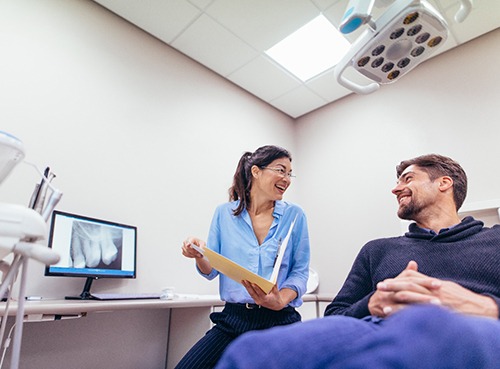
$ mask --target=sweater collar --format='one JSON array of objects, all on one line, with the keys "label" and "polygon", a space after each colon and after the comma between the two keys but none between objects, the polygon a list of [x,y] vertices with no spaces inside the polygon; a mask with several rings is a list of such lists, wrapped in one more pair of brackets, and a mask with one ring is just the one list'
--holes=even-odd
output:
[{"label": "sweater collar", "polygon": [[484,225],[483,221],[475,220],[472,216],[467,216],[462,221],[462,222],[449,228],[442,229],[438,234],[422,228],[418,227],[416,223],[410,223],[409,230],[405,235],[406,237],[430,240],[438,242],[453,242],[467,237],[480,232]]}]

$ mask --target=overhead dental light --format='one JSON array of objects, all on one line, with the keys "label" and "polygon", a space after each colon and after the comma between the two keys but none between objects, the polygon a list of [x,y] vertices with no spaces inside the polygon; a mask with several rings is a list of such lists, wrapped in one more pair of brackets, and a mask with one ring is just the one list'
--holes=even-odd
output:
[{"label": "overhead dental light", "polygon": [[[350,0],[340,24],[339,30],[345,34],[351,33],[366,23],[367,28],[352,45],[349,51],[335,67],[334,74],[339,84],[357,93],[366,94],[376,91],[381,85],[394,82],[431,56],[448,39],[448,27],[446,22],[440,14],[428,3],[424,0],[397,0],[376,20],[372,19],[371,13],[375,0]],[[345,71],[350,66],[373,82],[363,85],[351,80],[345,76]],[[460,0],[460,7],[455,16],[456,22],[462,22],[468,15],[472,7],[471,0]]]}]

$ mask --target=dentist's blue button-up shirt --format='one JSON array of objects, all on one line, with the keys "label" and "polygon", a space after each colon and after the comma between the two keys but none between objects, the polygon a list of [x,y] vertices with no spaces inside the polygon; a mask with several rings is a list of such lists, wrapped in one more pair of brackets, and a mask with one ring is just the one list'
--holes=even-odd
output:
[{"label": "dentist's blue button-up shirt", "polygon": [[[233,216],[233,211],[237,206],[239,202],[228,202],[217,207],[211,225],[206,246],[266,279],[270,279],[273,270],[273,266],[278,250],[278,245],[285,239],[292,222],[296,219],[283,259],[278,276],[277,284],[279,289],[288,288],[296,291],[298,297],[290,302],[289,306],[298,307],[303,303],[301,297],[306,291],[308,277],[310,254],[309,240],[306,216],[299,206],[283,201],[276,201],[273,214],[274,218],[268,234],[260,246],[253,230],[251,219],[246,209],[238,216]],[[207,275],[200,273],[208,279],[212,279],[220,274],[220,296],[223,301],[235,303],[253,303],[254,301],[242,285],[213,269],[211,273]]]}]

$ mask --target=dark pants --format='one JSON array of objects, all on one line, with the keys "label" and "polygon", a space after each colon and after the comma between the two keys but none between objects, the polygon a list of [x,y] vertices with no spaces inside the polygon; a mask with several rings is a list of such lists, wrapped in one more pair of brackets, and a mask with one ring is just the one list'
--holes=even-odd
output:
[{"label": "dark pants", "polygon": [[264,332],[251,332],[234,341],[221,358],[216,369],[251,369],[258,368],[275,369],[296,368],[319,369],[467,369],[500,369],[500,322],[494,319],[466,316],[440,307],[427,305],[410,307],[384,320],[377,319],[363,320],[342,316],[330,316],[305,322],[299,325],[271,329]]},{"label": "dark pants", "polygon": [[247,308],[246,304],[234,304],[226,303],[222,312],[211,313],[210,318],[215,325],[209,332],[194,345],[177,365],[175,369],[198,369],[213,368],[217,363],[225,348],[236,338],[246,332],[256,330],[261,330],[277,326],[295,323],[301,320],[300,314],[293,307],[287,307],[279,311],[275,311],[253,305]]}]

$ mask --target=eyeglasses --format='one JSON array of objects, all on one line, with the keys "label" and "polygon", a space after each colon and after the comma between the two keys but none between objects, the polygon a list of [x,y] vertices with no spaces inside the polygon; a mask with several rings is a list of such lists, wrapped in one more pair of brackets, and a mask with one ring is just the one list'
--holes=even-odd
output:
[{"label": "eyeglasses", "polygon": [[277,168],[267,167],[262,167],[262,169],[267,169],[273,171],[279,175],[284,178],[287,177],[290,179],[297,177],[290,172],[287,173],[284,168],[276,167]]}]

